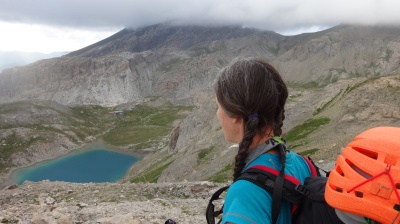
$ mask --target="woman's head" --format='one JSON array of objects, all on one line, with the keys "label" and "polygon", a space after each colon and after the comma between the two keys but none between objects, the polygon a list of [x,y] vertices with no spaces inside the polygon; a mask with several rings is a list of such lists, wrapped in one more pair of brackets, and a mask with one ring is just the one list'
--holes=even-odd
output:
[{"label": "woman's head", "polygon": [[[282,134],[281,128],[283,124],[284,116],[284,107],[288,94],[287,88],[278,72],[269,64],[263,60],[255,59],[240,59],[221,71],[217,78],[215,85],[215,91],[219,110],[224,110],[218,113],[225,113],[227,117],[241,120],[243,127],[235,134],[234,129],[228,130],[221,120],[220,115],[218,116],[224,131],[225,138],[228,140],[238,140],[239,144],[239,151],[236,160],[235,174],[243,169],[244,164],[244,160],[255,135],[274,135],[278,136]],[[229,139],[232,135],[234,139]]]}]

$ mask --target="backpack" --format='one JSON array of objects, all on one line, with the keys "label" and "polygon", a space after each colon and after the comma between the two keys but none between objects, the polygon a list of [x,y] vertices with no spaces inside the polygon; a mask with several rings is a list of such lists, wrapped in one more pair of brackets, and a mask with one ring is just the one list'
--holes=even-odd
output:
[{"label": "backpack", "polygon": [[[306,178],[304,184],[295,178],[291,177],[289,178],[284,175],[284,170],[286,159],[286,151],[283,144],[279,144],[279,149],[282,163],[282,167],[280,171],[266,166],[258,165],[250,167],[243,172],[237,180],[246,180],[251,182],[264,189],[272,194],[272,218],[271,223],[276,223],[278,219],[280,207],[282,199],[286,200],[292,203],[292,213],[291,215],[292,223],[297,224],[307,223],[310,224],[318,224],[322,223],[327,224],[344,224],[337,216],[334,208],[328,205],[324,198],[325,186],[327,181],[327,177],[321,176],[319,170],[322,170],[315,165],[310,158],[302,156],[309,166],[311,171],[312,176]],[[220,199],[220,195],[229,188],[229,185],[219,189],[214,193],[209,201],[206,211],[206,219],[208,224],[215,224],[215,219],[223,213],[223,205],[219,210],[214,211],[215,206],[212,201]],[[221,217],[218,223],[222,221]],[[326,172],[328,177],[329,172]]]}]

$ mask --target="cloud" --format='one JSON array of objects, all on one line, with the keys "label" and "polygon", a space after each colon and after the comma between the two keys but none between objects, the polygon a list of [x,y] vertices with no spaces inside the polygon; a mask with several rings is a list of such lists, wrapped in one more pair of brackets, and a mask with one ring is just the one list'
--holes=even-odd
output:
[{"label": "cloud", "polygon": [[271,30],[282,34],[289,35],[305,32],[313,32],[340,24],[358,24],[367,25],[390,24],[400,24],[400,1],[394,0],[338,0],[334,1],[312,0],[184,0],[116,0],[111,1],[101,0],[58,0],[54,1],[44,0],[2,0],[0,8],[0,28],[2,32],[0,39],[0,50],[21,48],[36,52],[39,47],[43,51],[76,50],[105,38],[123,28],[136,28],[168,21],[191,24],[238,25],[266,30]]},{"label": "cloud", "polygon": [[210,23],[239,24],[263,29],[276,30],[286,30],[297,27],[307,27],[321,25],[335,25],[341,23],[373,24],[400,23],[400,17],[398,12],[400,2],[395,0],[354,0],[350,1],[342,0],[331,1],[309,0],[278,0],[274,1],[258,0],[195,0],[191,1],[183,0],[119,0],[109,1],[87,0],[59,0],[55,1],[41,0],[25,0],[13,1],[9,0],[1,2],[0,13],[0,20],[12,22],[33,23],[46,24],[55,26],[78,27],[94,29],[109,27],[139,27],[171,20],[176,20],[199,23]]},{"label": "cloud", "polygon": [[60,27],[58,28],[51,26],[35,24],[13,23],[8,23],[0,22],[0,29],[2,33],[0,37],[0,51],[16,51],[35,52],[50,53],[58,51],[70,51],[79,49],[94,43],[111,35],[119,30],[118,28],[111,29],[106,31],[84,30],[65,27]]}]

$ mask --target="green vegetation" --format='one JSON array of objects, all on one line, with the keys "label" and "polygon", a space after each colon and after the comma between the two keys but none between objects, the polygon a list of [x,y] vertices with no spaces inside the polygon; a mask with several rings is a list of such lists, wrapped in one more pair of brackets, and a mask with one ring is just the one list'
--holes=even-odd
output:
[{"label": "green vegetation", "polygon": [[344,92],[343,97],[346,93],[347,94],[356,89],[368,83],[369,82],[375,81],[375,80],[380,78],[378,77],[373,77],[368,79],[367,79],[362,82],[360,82],[352,86],[348,86]]},{"label": "green vegetation", "polygon": [[305,83],[293,82],[287,82],[287,85],[292,88],[298,88],[309,89],[318,88],[319,86],[317,82],[313,81]]},{"label": "green vegetation", "polygon": [[143,182],[156,183],[161,175],[161,174],[168,166],[174,162],[172,161],[165,164],[161,164],[158,166],[154,166],[150,168],[141,174],[141,175],[131,179],[130,182],[133,183]]},{"label": "green vegetation", "polygon": [[306,145],[310,142],[306,141],[302,141],[295,144],[292,144],[288,145],[288,149],[295,151],[296,151],[295,149],[299,147],[301,147]]},{"label": "green vegetation", "polygon": [[72,116],[73,117],[80,119],[85,119],[83,120],[89,123],[95,121],[99,121],[95,118],[99,118],[96,116],[92,116],[95,115],[103,115],[109,113],[110,109],[111,108],[104,107],[97,105],[79,105],[81,106],[77,106],[69,107],[70,112],[69,110],[66,114],[66,112],[61,112],[60,110],[60,113],[65,115],[68,117]]},{"label": "green vegetation", "polygon": [[232,179],[232,175],[234,164],[232,163],[227,165],[226,165],[223,169],[212,176],[208,179],[208,181],[220,183],[224,183]]},{"label": "green vegetation", "polygon": [[147,148],[161,141],[163,137],[167,135],[171,129],[171,128],[163,126],[143,126],[137,125],[139,126],[132,126],[120,127],[112,129],[104,138],[106,142],[112,145],[118,146],[122,146],[130,144],[137,144],[138,147],[134,148],[139,149]]},{"label": "green vegetation", "polygon": [[355,72],[351,71],[350,73],[350,77],[354,77],[355,78],[364,76],[360,73],[359,72],[358,70],[353,71]]},{"label": "green vegetation", "polygon": [[394,52],[393,50],[387,49],[386,52],[386,54],[384,58],[384,59],[387,63],[392,56]]},{"label": "green vegetation", "polygon": [[[14,131],[12,131],[6,138],[0,139],[0,173],[4,171],[7,168],[11,166],[11,162],[10,158],[13,153],[22,151],[34,144],[37,143],[49,141],[44,137],[42,136],[34,136],[24,137],[20,136]],[[1,132],[2,128],[0,128]]]},{"label": "green vegetation", "polygon": [[139,105],[132,109],[124,112],[124,114],[120,116],[116,116],[116,120],[118,126],[142,125],[159,125],[157,126],[171,125],[174,120],[185,117],[180,114],[180,112],[185,111],[189,111],[194,107],[188,107],[167,105],[162,107],[157,107],[141,106]]},{"label": "green vegetation", "polygon": [[320,118],[310,119],[304,122],[304,123],[293,128],[288,132],[283,135],[283,136],[288,142],[292,142],[306,138],[308,135],[315,131],[321,126],[326,124],[330,122],[330,118],[322,117],[324,118]]},{"label": "green vegetation", "polygon": [[124,112],[124,114],[116,117],[114,122],[116,123],[115,127],[110,130],[103,138],[108,144],[119,146],[130,145],[134,145],[133,148],[138,149],[148,148],[157,144],[172,130],[172,122],[178,119],[180,119],[186,116],[184,111],[190,111],[193,107],[186,107],[169,105],[163,107],[157,108],[145,106],[137,106],[132,110]]},{"label": "green vegetation", "polygon": [[199,154],[198,155],[198,163],[199,163],[203,162],[206,158],[206,157],[210,155],[210,154],[215,148],[214,146],[210,146],[210,147],[200,150]]},{"label": "green vegetation", "polygon": [[310,156],[316,153],[319,149],[315,148],[307,150],[306,150],[298,153],[301,155],[304,156]]},{"label": "green vegetation", "polygon": [[22,102],[16,102],[4,104],[1,105],[0,110],[0,114],[10,113],[14,113],[20,111],[22,106],[23,106],[28,103],[24,101]]},{"label": "green vegetation", "polygon": [[333,104],[334,100],[338,98],[340,95],[342,91],[342,90],[330,100],[320,107],[316,109],[316,110],[313,114],[314,116],[322,112],[332,104]]}]

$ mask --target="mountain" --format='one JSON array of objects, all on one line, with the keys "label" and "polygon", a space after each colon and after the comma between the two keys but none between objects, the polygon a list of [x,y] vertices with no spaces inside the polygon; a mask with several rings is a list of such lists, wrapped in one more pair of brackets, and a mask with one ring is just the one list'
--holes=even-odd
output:
[{"label": "mountain", "polygon": [[400,31],[399,27],[393,27],[389,26],[383,27],[377,26],[373,27],[365,26],[350,26],[342,25],[327,30],[311,34],[305,34],[290,38],[286,41],[289,48],[277,57],[274,62],[290,81],[299,82],[305,82],[310,81],[315,82],[319,85],[324,85],[335,82],[341,79],[347,79],[357,77],[370,77],[391,74],[399,71],[400,56],[399,49]]},{"label": "mountain", "polygon": [[[57,155],[71,151],[73,146],[86,144],[96,139],[103,140],[125,150],[147,152],[146,156],[132,168],[125,181],[141,181],[138,176],[156,176],[152,181],[164,182],[190,180],[228,180],[236,148],[226,144],[215,114],[216,109],[212,87],[216,74],[234,58],[250,56],[262,58],[271,62],[282,74],[289,86],[290,94],[286,108],[286,120],[283,128],[291,149],[307,154],[329,166],[341,149],[358,133],[370,127],[386,125],[400,126],[400,76],[400,27],[388,26],[359,26],[341,25],[324,31],[294,36],[284,36],[273,32],[232,26],[205,27],[199,26],[174,26],[166,24],[158,24],[134,30],[125,29],[99,42],[61,57],[43,60],[24,66],[5,70],[0,75],[0,120],[1,138],[7,145],[18,140],[27,145],[8,158],[0,160],[3,164],[25,166],[38,161],[20,158],[40,158],[45,155]],[[133,120],[146,128],[157,126],[165,119],[169,120],[160,126],[169,132],[156,137],[158,144],[145,137],[139,142],[128,141],[123,144],[110,140],[111,136],[136,128]],[[34,140],[28,137],[38,130],[47,133],[49,137],[41,140]],[[129,113],[124,117],[109,116],[111,111],[122,108]],[[60,139],[64,142],[55,150],[52,143]],[[125,139],[134,139],[134,135],[124,135]],[[48,115],[55,120],[45,120]],[[34,117],[36,124],[29,123]]]},{"label": "mountain", "polygon": [[387,27],[339,26],[320,32],[287,37],[271,32],[238,27],[169,26],[164,23],[135,30],[125,29],[102,41],[62,57],[42,61],[18,68],[4,71],[0,76],[3,81],[0,85],[0,102],[9,102],[26,99],[40,99],[56,101],[62,104],[98,104],[111,106],[136,101],[151,96],[166,96],[173,100],[190,99],[195,93],[208,87],[217,72],[234,58],[246,56],[262,57],[270,61],[280,70],[287,82],[300,83],[313,83],[317,85],[325,85],[338,80],[361,76],[387,75],[399,70],[399,40],[400,32],[398,27]]},{"label": "mountain", "polygon": [[46,59],[50,58],[57,57],[67,54],[69,52],[55,52],[47,54],[35,52],[30,52],[10,51],[0,51],[0,72],[5,69],[7,68],[11,68],[17,66],[21,66],[29,64],[42,59]]},{"label": "mountain", "polygon": [[[124,103],[133,102],[151,96],[166,96],[174,100],[184,100],[191,97],[198,91],[208,87],[218,70],[236,56],[239,50],[242,54],[254,55],[257,51],[259,56],[272,58],[275,54],[269,50],[275,48],[276,40],[281,36],[271,32],[265,32],[237,27],[216,27],[212,28],[188,26],[178,27],[161,24],[137,30],[124,30],[102,41],[86,48],[71,53],[64,57],[41,61],[21,68],[8,70],[0,75],[7,85],[0,87],[0,102],[9,102],[26,99],[42,99],[55,101],[64,104],[98,104],[112,106]],[[21,75],[30,80],[29,82],[22,81]]]}]

